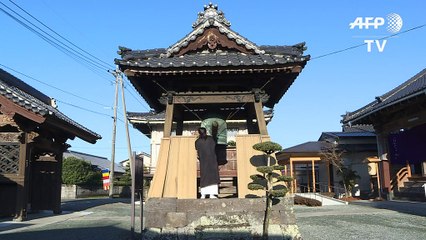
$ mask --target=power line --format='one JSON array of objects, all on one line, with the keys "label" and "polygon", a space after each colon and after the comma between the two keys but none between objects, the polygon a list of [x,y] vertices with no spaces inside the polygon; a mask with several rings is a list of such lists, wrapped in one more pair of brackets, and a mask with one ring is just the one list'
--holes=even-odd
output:
[{"label": "power line", "polygon": [[27,11],[11,0],[8,1],[24,12],[39,23],[43,26],[50,30],[50,31],[54,33],[62,39],[86,54],[95,59],[100,63],[107,69],[112,67],[111,65],[91,54],[78,46],[51,28],[42,22],[34,16]]},{"label": "power line", "polygon": [[[311,58],[311,60],[317,59],[340,53],[363,46],[364,46],[368,43],[363,43],[361,44],[355,45],[347,48],[335,51],[325,54],[315,57]],[[417,26],[406,30],[401,32],[400,32],[387,36],[377,39],[378,40],[382,40],[397,36],[412,31],[417,30],[426,26],[426,24],[422,24],[422,25]]]},{"label": "power line", "polygon": [[[6,5],[0,2],[0,4],[9,9],[12,13],[8,12],[4,8],[0,7],[0,10],[8,16],[23,26],[54,47],[65,54],[92,71],[105,79],[107,78],[98,74],[102,73],[106,73],[108,69],[103,66],[92,59],[84,55],[68,45],[53,36],[40,28],[30,21]],[[24,22],[16,17],[17,16],[24,20]],[[16,16],[12,15],[12,14],[13,12]],[[108,78],[107,80],[111,82]],[[32,25],[33,27],[29,26]]]},{"label": "power line", "polygon": [[[144,105],[146,104],[144,104],[127,88],[128,84],[126,84],[124,88],[125,88],[125,89],[134,99],[140,103],[142,107],[146,109],[148,112],[152,110],[150,109],[149,108]],[[130,87],[134,90],[135,92],[134,88]]]},{"label": "power line", "polygon": [[108,106],[103,104],[78,95],[64,90],[49,84],[37,79],[33,77],[23,73],[14,69],[4,65],[0,63],[0,67],[1,66],[5,68],[21,75],[38,82],[42,84],[52,88],[59,91],[75,97],[83,100],[89,102],[93,103],[106,108],[111,108],[111,106]]},{"label": "power line", "polygon": [[63,100],[55,99],[59,102],[63,104],[77,108],[81,110],[82,110],[96,114],[109,117],[113,118],[112,117],[112,116],[107,114],[95,111],[85,108],[81,107],[82,106],[77,106],[77,105],[62,101]]}]

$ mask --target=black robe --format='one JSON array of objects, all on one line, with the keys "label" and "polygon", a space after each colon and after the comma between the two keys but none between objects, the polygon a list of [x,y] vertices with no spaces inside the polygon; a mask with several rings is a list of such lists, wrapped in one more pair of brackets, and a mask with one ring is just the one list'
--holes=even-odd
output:
[{"label": "black robe", "polygon": [[195,147],[197,151],[200,164],[200,187],[205,187],[210,185],[219,184],[220,182],[218,166],[215,149],[216,144],[214,140],[210,135],[206,139],[198,138],[195,143]]}]

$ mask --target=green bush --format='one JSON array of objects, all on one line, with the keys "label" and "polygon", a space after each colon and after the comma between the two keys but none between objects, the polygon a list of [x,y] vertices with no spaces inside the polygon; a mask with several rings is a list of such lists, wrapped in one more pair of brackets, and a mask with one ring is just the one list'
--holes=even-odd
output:
[{"label": "green bush", "polygon": [[94,169],[91,164],[83,160],[73,157],[68,157],[63,160],[62,177],[62,183],[65,184],[84,186],[102,186],[102,175],[101,171]]}]

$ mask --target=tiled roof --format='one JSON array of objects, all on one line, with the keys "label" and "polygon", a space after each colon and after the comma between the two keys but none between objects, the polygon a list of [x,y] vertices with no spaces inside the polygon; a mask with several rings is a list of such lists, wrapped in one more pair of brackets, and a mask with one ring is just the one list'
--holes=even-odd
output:
[{"label": "tiled roof", "polygon": [[281,151],[281,153],[320,153],[323,148],[327,145],[327,143],[322,141],[310,141],[288,148],[287,148]]},{"label": "tiled roof", "polygon": [[[204,12],[200,12],[196,21],[193,25],[193,30],[180,40],[168,48],[162,48],[146,50],[132,50],[121,46],[119,53],[122,59],[115,59],[117,65],[146,68],[157,68],[161,69],[170,68],[209,67],[244,66],[254,66],[284,64],[288,63],[309,61],[310,56],[303,56],[303,51],[306,50],[305,43],[300,43],[293,46],[258,46],[231,29],[229,21],[224,17],[224,13],[218,10],[217,5],[211,4],[204,6]],[[182,56],[176,56],[175,54],[195,40],[210,28],[215,28],[233,42],[240,46],[244,47],[250,54],[232,51],[216,50],[214,53],[206,51],[186,54]]]},{"label": "tiled roof", "polygon": [[[137,120],[150,121],[154,120],[159,121],[164,121],[165,119],[165,112],[156,113],[154,112],[127,112],[127,117],[132,120]],[[264,115],[267,116],[272,117],[273,113],[273,110],[271,109],[266,109],[268,110],[264,110]]]},{"label": "tiled roof", "polygon": [[381,96],[377,97],[376,96],[376,100],[357,110],[356,111],[347,113],[343,118],[342,122],[345,124],[351,122],[357,122],[370,115],[376,112],[389,107],[399,102],[415,97],[419,95],[424,95],[426,90],[426,69],[423,70],[402,84]]},{"label": "tiled roof", "polygon": [[214,53],[209,53],[189,54],[177,57],[165,58],[155,57],[144,59],[138,57],[136,53],[131,53],[131,56],[124,55],[123,60],[116,60],[116,64],[127,66],[154,69],[158,69],[158,70],[170,68],[214,67],[241,66],[251,66],[280,65],[290,63],[300,62],[309,60],[309,56],[292,56],[261,54],[254,55],[234,52],[218,52]]},{"label": "tiled roof", "polygon": [[165,112],[158,113],[152,112],[127,112],[127,116],[129,119],[148,120],[157,120],[164,121],[165,119]]},{"label": "tiled roof", "polygon": [[[377,135],[373,132],[323,132],[322,134],[327,135],[338,138],[343,138],[360,137],[374,137]],[[322,135],[321,135],[320,140],[322,140]]]},{"label": "tiled roof", "polygon": [[347,126],[343,126],[343,132],[375,132],[374,126],[371,124],[357,124],[355,125]]},{"label": "tiled roof", "polygon": [[[48,97],[12,75],[1,69],[0,70],[0,94],[15,104],[26,109],[27,110],[44,117],[52,117],[59,120],[63,121],[67,124],[82,130],[97,139],[101,139],[100,135],[88,129],[69,118],[61,112],[51,105],[47,103]],[[36,93],[33,96],[32,93]]]},{"label": "tiled roof", "polygon": [[180,40],[176,43],[169,47],[166,52],[166,57],[169,57],[176,53],[180,51],[180,49],[185,47],[191,42],[195,40],[199,36],[203,34],[205,30],[211,27],[216,27],[221,33],[225,35],[230,39],[234,40],[237,44],[243,46],[248,50],[254,51],[257,54],[261,54],[265,53],[257,45],[245,38],[229,28],[231,25],[229,21],[224,17],[224,13],[221,11],[219,11],[217,5],[210,4],[204,6],[204,12],[200,12],[196,21],[193,25],[193,31]]},{"label": "tiled roof", "polygon": [[[88,162],[92,165],[96,166],[100,169],[103,170],[112,168],[111,167],[111,162],[107,158],[88,154],[74,151],[67,151],[63,153],[63,157],[65,158],[70,157],[74,157]],[[116,163],[114,165],[114,172],[122,173],[126,172],[125,171],[122,166]]]}]

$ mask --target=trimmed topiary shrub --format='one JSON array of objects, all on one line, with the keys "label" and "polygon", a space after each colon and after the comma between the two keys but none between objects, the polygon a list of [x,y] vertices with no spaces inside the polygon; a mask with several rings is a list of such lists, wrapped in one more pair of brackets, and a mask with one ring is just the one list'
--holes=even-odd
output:
[{"label": "trimmed topiary shrub", "polygon": [[260,174],[251,175],[252,182],[247,185],[250,190],[265,190],[266,194],[266,207],[264,223],[263,230],[263,237],[268,239],[268,235],[269,221],[273,202],[280,202],[277,198],[285,196],[288,191],[287,186],[283,183],[289,182],[293,179],[289,176],[284,176],[281,171],[284,169],[284,166],[280,166],[275,162],[272,166],[271,161],[271,154],[281,150],[283,148],[277,143],[267,141],[269,142],[264,142],[253,145],[253,149],[263,152],[267,157],[267,166],[260,166],[256,168]]}]

